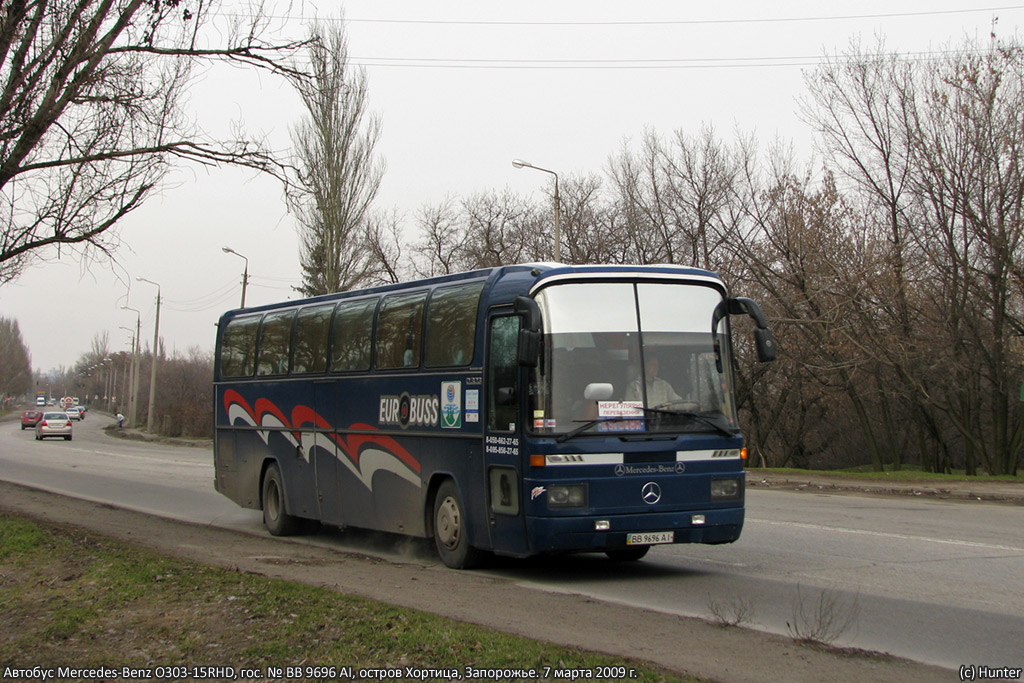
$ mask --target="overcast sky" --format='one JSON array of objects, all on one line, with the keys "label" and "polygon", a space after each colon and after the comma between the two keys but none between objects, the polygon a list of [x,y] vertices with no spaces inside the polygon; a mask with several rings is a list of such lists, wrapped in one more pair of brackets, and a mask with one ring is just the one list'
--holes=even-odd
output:
[{"label": "overcast sky", "polygon": [[[372,111],[383,117],[383,135],[377,150],[388,166],[376,207],[411,217],[425,204],[504,188],[541,199],[551,179],[547,174],[511,167],[516,157],[563,174],[602,173],[609,156],[648,129],[667,135],[679,130],[695,135],[706,124],[731,141],[734,129],[755,133],[763,147],[776,138],[793,141],[801,156],[811,157],[811,136],[797,116],[797,98],[804,93],[803,76],[825,54],[843,53],[854,39],[871,46],[882,35],[890,52],[939,51],[968,37],[986,43],[993,27],[1002,39],[1017,35],[1024,16],[1024,4],[943,0],[716,2],[614,2],[587,0],[503,3],[349,0],[344,6],[351,61],[367,68]],[[161,192],[121,224],[117,263],[83,265],[67,255],[34,265],[16,282],[0,287],[0,316],[17,320],[37,370],[70,367],[106,331],[112,350],[128,350],[137,314],[119,309],[126,304],[141,311],[142,339],[152,346],[156,286],[135,281],[138,276],[160,283],[163,299],[159,330],[169,351],[212,350],[217,317],[239,303],[243,260],[220,249],[226,245],[249,257],[249,306],[294,298],[290,287],[300,282],[296,230],[275,181],[230,169],[182,168],[174,172]],[[278,150],[289,147],[288,127],[303,114],[297,98],[285,83],[226,67],[207,72],[192,89],[190,106],[204,127],[223,132],[236,122],[268,138]],[[304,36],[303,21],[338,16],[339,2],[306,2],[281,29],[281,36]]]}]

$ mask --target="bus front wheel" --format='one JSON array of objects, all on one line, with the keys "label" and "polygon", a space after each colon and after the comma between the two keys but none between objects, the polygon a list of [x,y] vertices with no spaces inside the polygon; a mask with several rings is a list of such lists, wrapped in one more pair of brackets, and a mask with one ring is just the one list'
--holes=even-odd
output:
[{"label": "bus front wheel", "polygon": [[470,546],[468,540],[466,519],[463,506],[454,483],[449,479],[441,484],[434,499],[433,534],[436,547],[441,560],[446,566],[456,569],[466,569],[475,567],[480,563],[483,553],[477,549]]},{"label": "bus front wheel", "polygon": [[301,522],[298,518],[287,513],[286,508],[283,481],[278,464],[270,464],[265,474],[262,494],[263,519],[265,527],[273,536],[288,536],[297,533]]}]

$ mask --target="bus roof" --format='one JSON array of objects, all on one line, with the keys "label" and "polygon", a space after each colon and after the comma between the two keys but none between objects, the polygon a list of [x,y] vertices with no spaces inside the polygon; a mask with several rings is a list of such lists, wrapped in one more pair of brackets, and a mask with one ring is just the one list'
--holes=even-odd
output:
[{"label": "bus roof", "polygon": [[245,314],[252,314],[285,308],[297,308],[322,302],[326,303],[343,299],[391,293],[412,289],[429,288],[473,280],[486,280],[500,290],[516,290],[520,293],[533,292],[555,281],[565,279],[616,278],[647,277],[677,279],[681,278],[702,281],[724,288],[722,281],[715,273],[707,270],[670,264],[636,265],[605,265],[601,264],[571,265],[552,262],[541,262],[500,266],[354,290],[301,299],[284,301],[241,309],[231,309],[223,314],[222,318],[232,318]]}]

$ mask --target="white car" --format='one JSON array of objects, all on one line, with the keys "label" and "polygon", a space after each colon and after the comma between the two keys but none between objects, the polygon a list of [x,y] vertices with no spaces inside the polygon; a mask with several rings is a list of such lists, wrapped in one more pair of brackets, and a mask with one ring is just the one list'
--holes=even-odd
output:
[{"label": "white car", "polygon": [[48,437],[62,437],[68,441],[72,440],[72,423],[67,413],[63,412],[44,412],[42,419],[36,424],[36,440],[41,440]]},{"label": "white car", "polygon": [[66,413],[71,420],[79,421],[84,419],[84,412],[78,407],[73,406],[66,409]]}]

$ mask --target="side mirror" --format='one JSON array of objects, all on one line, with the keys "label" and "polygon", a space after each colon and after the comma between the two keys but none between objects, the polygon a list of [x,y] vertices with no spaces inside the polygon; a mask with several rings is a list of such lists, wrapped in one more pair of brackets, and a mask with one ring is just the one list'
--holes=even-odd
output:
[{"label": "side mirror", "polygon": [[776,360],[776,346],[774,338],[770,328],[765,327],[754,329],[755,346],[759,362],[770,362]]},{"label": "side mirror", "polygon": [[[776,360],[777,354],[777,346],[764,314],[756,302],[746,297],[733,297],[724,301],[716,308],[712,317],[712,334],[714,335],[720,318],[727,313],[731,315],[736,314],[745,314],[754,320],[756,327],[754,332],[755,340],[755,346],[759,362],[770,362]],[[716,359],[721,373],[721,364],[716,348]]]},{"label": "side mirror", "polygon": [[517,354],[519,366],[534,368],[538,367],[541,349],[542,333],[527,329],[521,329],[519,333]]},{"label": "side mirror", "polygon": [[533,368],[537,367],[541,351],[542,336],[541,321],[541,313],[538,305],[534,299],[524,296],[517,296],[514,302],[514,309],[516,313],[522,316],[523,324],[519,332],[518,347],[518,361],[521,366]]}]

